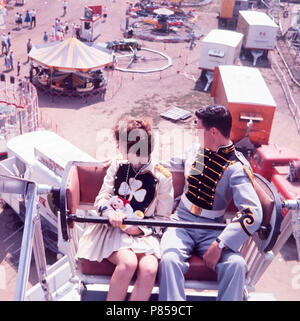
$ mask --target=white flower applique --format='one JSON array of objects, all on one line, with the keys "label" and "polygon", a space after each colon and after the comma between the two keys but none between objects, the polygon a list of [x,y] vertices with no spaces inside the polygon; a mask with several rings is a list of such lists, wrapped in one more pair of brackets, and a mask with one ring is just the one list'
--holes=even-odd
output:
[{"label": "white flower applique", "polygon": [[131,201],[133,197],[138,202],[143,202],[146,194],[146,190],[145,189],[141,189],[142,185],[142,181],[138,180],[137,180],[134,178],[130,178],[129,180],[129,184],[126,183],[128,182],[122,182],[119,189],[119,194],[125,197],[128,195],[130,195],[129,196],[128,200]]}]

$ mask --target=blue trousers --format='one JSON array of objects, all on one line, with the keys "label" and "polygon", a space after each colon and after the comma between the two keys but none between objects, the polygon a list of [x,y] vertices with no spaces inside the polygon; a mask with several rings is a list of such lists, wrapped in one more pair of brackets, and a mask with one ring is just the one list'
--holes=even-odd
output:
[{"label": "blue trousers", "polygon": [[[184,275],[187,271],[189,267],[188,259],[190,258],[192,253],[197,253],[201,258],[218,235],[222,232],[218,230],[202,229],[168,228],[162,237],[161,244],[162,255],[159,267],[160,288],[159,297],[159,301],[182,301],[186,299],[184,288]],[[240,253],[227,249],[223,249],[221,257],[216,266],[216,270],[218,277],[218,300],[226,301],[243,300],[243,295],[244,285],[247,268],[246,262]],[[192,214],[185,208],[183,204],[179,204],[175,218],[181,221],[208,222],[214,221],[206,218],[198,217]]]}]

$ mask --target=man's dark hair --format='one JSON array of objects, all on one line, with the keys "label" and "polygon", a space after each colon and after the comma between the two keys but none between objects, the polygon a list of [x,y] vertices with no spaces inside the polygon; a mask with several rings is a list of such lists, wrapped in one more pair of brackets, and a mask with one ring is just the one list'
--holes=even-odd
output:
[{"label": "man's dark hair", "polygon": [[222,105],[214,104],[215,105],[210,105],[201,109],[197,110],[195,113],[198,119],[200,119],[205,129],[209,129],[213,127],[217,128],[220,132],[225,138],[230,138],[230,134],[232,125],[232,117],[228,109]]}]

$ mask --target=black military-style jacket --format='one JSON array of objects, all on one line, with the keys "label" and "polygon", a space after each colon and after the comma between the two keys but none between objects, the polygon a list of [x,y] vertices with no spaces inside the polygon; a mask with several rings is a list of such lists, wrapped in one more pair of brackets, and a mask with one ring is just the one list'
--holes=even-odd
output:
[{"label": "black military-style jacket", "polygon": [[238,212],[230,224],[221,233],[220,238],[227,246],[234,250],[238,250],[241,245],[259,228],[262,220],[262,211],[260,202],[251,181],[251,169],[249,164],[242,154],[236,151],[233,143],[228,146],[221,147],[216,151],[212,151],[201,147],[200,144],[195,144],[182,155],[178,157],[174,157],[167,162],[163,162],[164,166],[183,171],[186,179],[185,183],[184,192],[181,197],[181,201],[190,212],[195,215],[213,219],[222,217],[232,200],[237,208]]}]

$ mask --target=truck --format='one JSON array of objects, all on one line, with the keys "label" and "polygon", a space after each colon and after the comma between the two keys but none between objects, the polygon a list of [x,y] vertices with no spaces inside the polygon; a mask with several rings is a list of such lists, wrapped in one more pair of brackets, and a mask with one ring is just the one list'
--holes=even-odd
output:
[{"label": "truck", "polygon": [[[271,179],[271,183],[275,186],[282,201],[293,198],[294,199],[300,199],[300,177],[299,173],[300,165],[300,159],[296,160],[291,160],[288,166],[278,166],[274,167],[274,172]],[[283,209],[283,218],[288,214],[288,209]]]},{"label": "truck", "polygon": [[[254,153],[249,160],[251,166],[254,172],[259,174],[266,178],[266,179],[270,181],[275,173],[280,170],[281,175],[282,173],[282,169],[289,166],[290,162],[298,160],[300,156],[294,151],[292,149],[285,147],[280,147],[276,144],[270,144],[268,145],[263,145],[257,148]],[[285,169],[285,174],[288,171]]]}]

